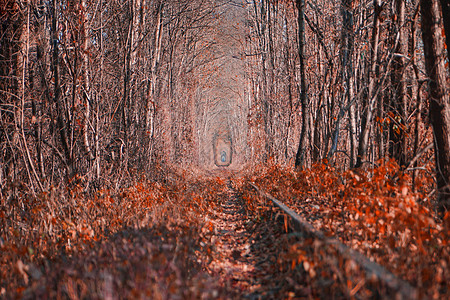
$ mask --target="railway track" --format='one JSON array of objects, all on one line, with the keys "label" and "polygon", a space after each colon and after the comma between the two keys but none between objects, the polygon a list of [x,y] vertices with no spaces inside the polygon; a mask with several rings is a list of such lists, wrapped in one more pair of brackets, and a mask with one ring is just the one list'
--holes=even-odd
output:
[{"label": "railway track", "polygon": [[[374,262],[359,252],[352,249],[339,241],[335,238],[326,236],[322,231],[318,230],[301,216],[282,202],[261,189],[253,183],[248,183],[262,198],[271,202],[288,220],[289,227],[295,232],[299,232],[320,241],[325,246],[335,249],[336,253],[341,256],[344,260],[349,261],[357,265],[360,269],[364,271],[366,280],[359,283],[359,285],[374,284],[378,287],[382,286],[386,293],[378,296],[382,298],[389,297],[395,299],[424,299],[419,294],[417,290],[407,282],[399,278],[384,267]],[[351,297],[358,297],[352,293]],[[358,290],[363,286],[357,286]],[[332,267],[336,270],[336,266]]]},{"label": "railway track", "polygon": [[241,200],[231,185],[231,181],[227,181],[227,185],[228,189],[226,193],[217,195],[221,204],[222,210],[215,212],[217,218],[213,220],[214,224],[216,240],[216,257],[209,266],[210,271],[218,276],[222,281],[221,285],[232,287],[236,292],[236,296],[249,288],[253,284],[249,281],[252,277],[251,273],[254,271],[254,262],[250,256],[248,256],[251,242],[251,236],[245,229],[244,225],[246,220]]}]

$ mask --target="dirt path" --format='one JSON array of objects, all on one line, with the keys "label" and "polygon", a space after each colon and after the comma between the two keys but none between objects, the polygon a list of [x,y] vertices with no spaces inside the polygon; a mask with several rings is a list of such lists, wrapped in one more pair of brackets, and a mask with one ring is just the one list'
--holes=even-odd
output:
[{"label": "dirt path", "polygon": [[216,236],[215,245],[214,259],[208,267],[209,272],[215,277],[220,278],[220,284],[232,292],[233,295],[239,298],[259,298],[255,293],[259,286],[256,282],[256,277],[257,271],[255,267],[257,259],[253,254],[251,249],[252,245],[255,241],[252,233],[246,229],[249,219],[245,212],[241,200],[229,183],[229,188],[226,194],[217,196],[222,198],[222,210],[215,213],[217,218],[212,221],[215,227]]},{"label": "dirt path", "polygon": [[[301,268],[292,269],[291,264],[285,262],[289,253],[290,245],[305,240],[294,234],[286,232],[282,220],[271,213],[263,215],[246,211],[245,204],[241,198],[233,189],[229,181],[227,193],[217,194],[217,199],[222,203],[221,210],[214,213],[215,217],[212,221],[215,228],[214,252],[212,253],[213,259],[207,268],[208,273],[219,281],[219,285],[228,292],[227,299],[287,299],[295,296],[299,296],[308,299],[313,295],[310,276]],[[308,252],[314,252],[309,243],[297,245]]]}]

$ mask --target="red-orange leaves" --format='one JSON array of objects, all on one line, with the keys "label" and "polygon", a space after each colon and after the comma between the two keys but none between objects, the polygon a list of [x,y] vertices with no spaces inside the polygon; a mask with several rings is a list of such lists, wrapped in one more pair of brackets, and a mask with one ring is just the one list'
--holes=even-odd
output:
[{"label": "red-orange leaves", "polygon": [[[436,295],[447,299],[450,295],[450,274],[441,272],[440,261],[450,262],[450,251],[448,244],[450,233],[450,213],[446,213],[442,221],[435,220],[432,203],[428,200],[434,187],[433,179],[428,170],[431,166],[426,166],[427,171],[422,171],[416,176],[413,189],[410,173],[403,173],[395,161],[377,161],[377,167],[366,171],[358,170],[340,171],[324,164],[316,164],[310,169],[299,171],[279,166],[271,166],[254,173],[263,175],[257,176],[253,175],[249,178],[264,190],[286,203],[319,229],[329,233],[380,263],[397,275],[419,288],[421,293],[432,298]],[[359,288],[357,283],[353,282],[348,288],[354,289]],[[294,267],[299,261],[290,262]]]},{"label": "red-orange leaves", "polygon": [[[167,298],[173,298],[169,294],[183,295],[189,291],[183,298],[199,298],[202,291],[199,286],[207,283],[197,279],[192,274],[207,278],[198,261],[211,252],[209,240],[214,232],[214,225],[206,220],[208,209],[218,207],[216,194],[226,190],[225,180],[195,178],[174,170],[166,170],[171,182],[162,183],[144,178],[118,191],[102,188],[90,196],[73,180],[68,190],[52,188],[35,199],[26,194],[18,195],[18,201],[10,201],[0,196],[0,298],[20,298],[26,289],[30,298],[46,298],[42,293],[51,298],[66,297],[70,287],[75,295],[91,298],[102,298],[103,285],[107,283],[112,289],[118,284],[119,298],[133,298],[131,289],[137,291],[137,295],[147,295],[144,299],[157,297],[156,289],[163,290]],[[31,269],[30,261],[38,267]],[[44,277],[35,275],[46,272]]]}]

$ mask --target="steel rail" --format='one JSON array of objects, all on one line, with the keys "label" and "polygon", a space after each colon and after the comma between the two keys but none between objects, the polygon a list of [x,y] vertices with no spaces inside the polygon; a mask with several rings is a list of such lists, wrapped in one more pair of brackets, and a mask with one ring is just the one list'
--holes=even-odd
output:
[{"label": "steel rail", "polygon": [[300,231],[305,231],[328,245],[334,246],[341,255],[356,262],[358,264],[365,270],[368,275],[373,275],[376,277],[399,296],[403,299],[418,299],[419,295],[417,289],[412,286],[407,282],[399,278],[382,266],[377,263],[372,261],[368,258],[357,251],[352,249],[339,241],[335,238],[331,237],[327,237],[324,233],[316,229],[300,215],[276,198],[262,190],[253,183],[249,183],[260,195],[269,200],[291,218],[295,230]]}]

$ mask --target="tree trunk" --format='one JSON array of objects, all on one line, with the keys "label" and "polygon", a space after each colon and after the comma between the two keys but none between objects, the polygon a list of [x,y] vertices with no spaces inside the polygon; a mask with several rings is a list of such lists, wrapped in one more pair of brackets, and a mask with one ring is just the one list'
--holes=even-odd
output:
[{"label": "tree trunk", "polygon": [[350,148],[350,168],[353,168],[355,163],[356,157],[357,146],[356,135],[357,135],[356,128],[356,110],[355,105],[350,105],[349,110],[349,128]]},{"label": "tree trunk", "polygon": [[433,128],[436,165],[436,174],[438,194],[437,206],[438,212],[442,213],[450,208],[450,108],[450,100],[448,90],[446,83],[446,71],[444,63],[444,47],[441,33],[440,18],[440,12],[437,0],[421,0],[421,17],[422,37],[424,46],[425,62],[426,71],[429,78],[429,89],[430,103],[429,110],[431,123]]},{"label": "tree trunk", "polygon": [[290,145],[289,143],[291,126],[293,109],[293,89],[292,76],[295,71],[292,70],[292,62],[289,49],[290,43],[290,39],[288,27],[288,22],[286,14],[287,13],[285,10],[284,24],[285,22],[285,33],[286,39],[285,48],[286,46],[285,55],[285,60],[286,74],[288,74],[288,104],[289,102],[288,111],[288,118],[285,135],[285,159],[287,160],[289,156],[289,151]]},{"label": "tree trunk", "polygon": [[353,154],[356,150],[355,129],[355,117],[354,108],[351,102],[354,96],[353,77],[353,64],[354,34],[353,0],[342,0],[342,13],[343,21],[341,57],[343,72],[344,97],[343,103],[349,104],[349,119],[350,135],[349,133],[351,148],[350,163],[350,167],[353,167],[354,161],[353,162],[354,156]]},{"label": "tree trunk", "polygon": [[[157,69],[159,62],[161,54],[162,36],[162,24],[163,0],[158,4],[157,11],[157,18],[155,28],[154,48],[152,53],[151,70],[150,69],[151,74],[148,89],[147,101],[146,108],[146,128],[150,143],[153,138],[154,132],[154,125],[155,109],[156,105],[155,100],[157,73]],[[149,153],[149,157],[152,155]]]},{"label": "tree trunk", "polygon": [[86,14],[87,14],[87,5],[86,0],[82,0],[81,3],[80,17],[82,26],[82,41],[83,45],[82,49],[83,65],[84,89],[85,111],[83,126],[83,141],[86,152],[90,161],[94,160],[94,154],[91,148],[89,137],[89,127],[91,111],[91,105],[92,101],[91,97],[91,93],[89,69],[89,48],[90,44],[88,22]]},{"label": "tree trunk", "polygon": [[407,39],[407,35],[405,23],[405,0],[395,0],[395,14],[396,18],[395,33],[397,42],[392,65],[392,81],[394,85],[394,97],[391,102],[392,114],[392,118],[390,128],[390,139],[389,152],[392,157],[397,160],[400,166],[405,166],[406,162],[406,133],[407,97],[405,71],[406,64],[404,59],[407,55],[408,44]]},{"label": "tree trunk", "polygon": [[370,69],[367,73],[368,80],[367,102],[367,106],[364,111],[361,120],[361,131],[359,141],[357,159],[355,167],[357,168],[361,167],[366,159],[368,146],[370,128],[372,123],[372,118],[376,100],[378,98],[373,95],[376,78],[376,69],[378,61],[378,53],[379,31],[380,21],[379,19],[382,8],[381,4],[381,0],[374,0],[374,15],[371,42],[371,46]]},{"label": "tree trunk", "polygon": [[73,162],[72,155],[68,142],[63,110],[64,108],[61,99],[60,74],[59,73],[59,59],[58,36],[58,32],[57,21],[58,17],[57,6],[57,0],[52,0],[51,9],[51,18],[52,16],[51,31],[52,59],[51,61],[52,77],[54,83],[53,96],[53,100],[56,105],[56,125],[59,136],[60,141],[63,148],[65,159],[66,171],[66,175],[70,178],[75,175],[75,171],[73,166]]},{"label": "tree trunk", "polygon": [[300,62],[300,98],[302,113],[302,125],[299,143],[295,161],[295,168],[301,168],[304,166],[306,158],[306,137],[308,133],[309,115],[308,105],[307,100],[306,81],[305,62],[304,52],[305,38],[304,13],[305,7],[305,0],[296,0],[296,4],[298,13],[298,33],[299,45],[298,50]]},{"label": "tree trunk", "polygon": [[[23,14],[21,14],[19,5],[14,1],[9,1],[4,4],[2,13],[4,12],[0,26],[0,89],[7,93],[1,93],[0,100],[0,141],[5,149],[0,160],[0,172],[3,173],[0,177],[4,177],[8,180],[15,181],[18,168],[17,162],[18,134],[16,116],[17,116],[16,109],[4,109],[4,107],[10,106],[14,108],[18,107],[20,98],[19,90],[20,82],[20,60],[23,58],[19,55],[20,51],[20,40],[24,26]],[[0,181],[0,187],[3,187],[4,182]]]},{"label": "tree trunk", "polygon": [[[353,106],[353,102],[352,97],[354,93],[353,88],[353,67],[352,62],[354,45],[354,31],[353,8],[354,3],[353,0],[342,0],[341,5],[342,22],[341,41],[341,48],[340,55],[342,71],[340,78],[342,79],[343,92],[342,99],[340,102],[340,110],[337,117],[334,130],[332,134],[332,145],[327,155],[329,161],[337,150],[338,146],[340,131],[340,123],[347,112],[351,110],[351,106]],[[351,142],[352,152],[356,147],[356,142],[354,138]],[[354,116],[350,113],[350,126],[351,128]],[[353,166],[353,158],[351,157],[350,165]],[[353,138],[351,132],[349,137]]]},{"label": "tree trunk", "polygon": [[124,163],[127,170],[128,166],[129,150],[130,143],[128,138],[130,134],[129,132],[130,128],[129,115],[130,90],[131,70],[131,55],[133,44],[132,34],[133,28],[133,15],[132,1],[130,1],[128,5],[129,14],[128,19],[128,28],[127,36],[124,53],[123,78],[123,88],[121,108],[122,120],[122,129],[124,138],[125,150],[124,156],[120,157],[122,158],[121,164]]},{"label": "tree trunk", "polygon": [[[440,0],[442,11],[446,40],[447,52],[448,59],[450,59],[450,0]],[[448,64],[448,70],[450,73],[450,64]]]}]

